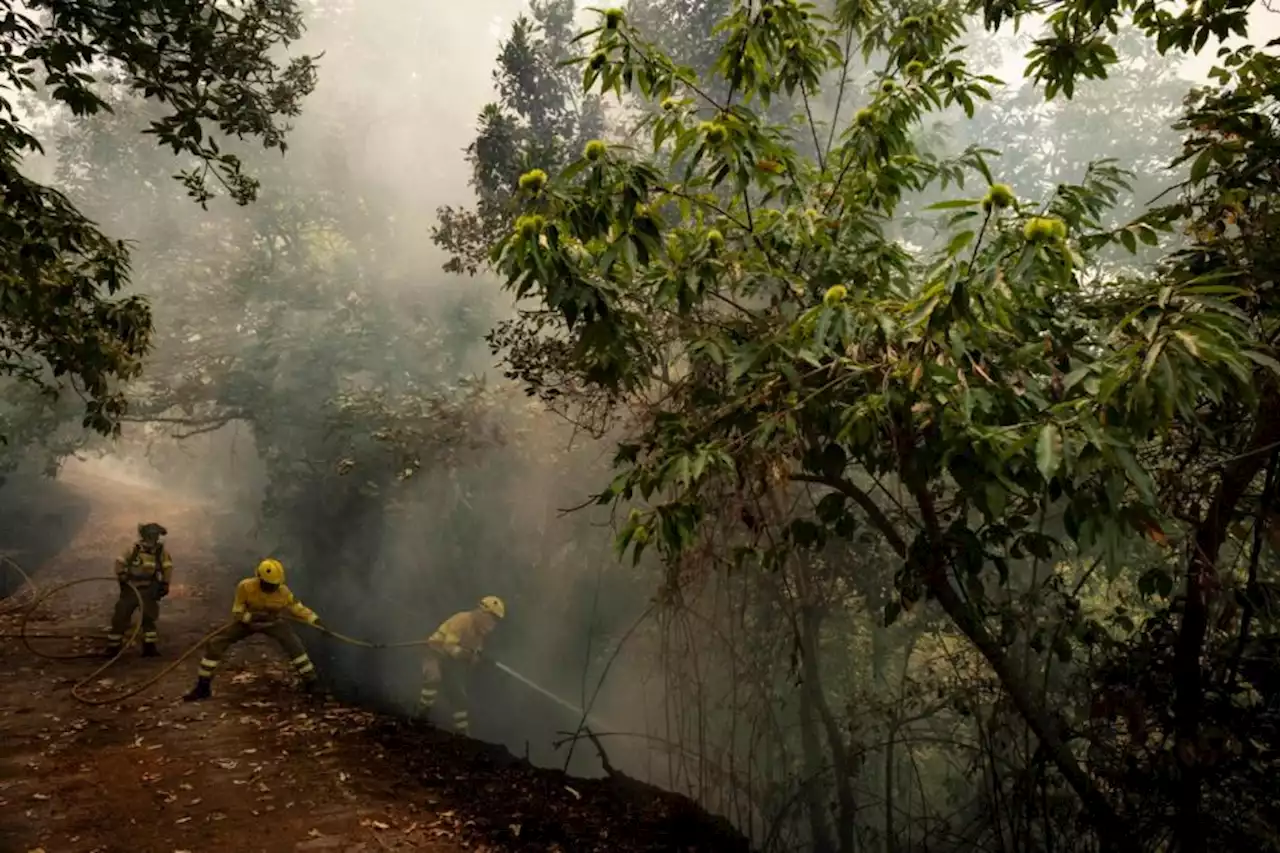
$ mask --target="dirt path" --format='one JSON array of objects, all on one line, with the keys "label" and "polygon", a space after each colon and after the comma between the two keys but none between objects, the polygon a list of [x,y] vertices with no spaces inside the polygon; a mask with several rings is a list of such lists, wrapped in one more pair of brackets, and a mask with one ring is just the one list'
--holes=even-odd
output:
[{"label": "dirt path", "polygon": [[[101,660],[45,661],[32,656],[13,640],[0,640],[0,852],[41,850],[51,853],[179,853],[310,851],[632,851],[742,850],[744,846],[684,800],[612,782],[581,781],[531,767],[492,747],[328,702],[312,702],[299,695],[275,648],[257,639],[238,646],[218,675],[214,700],[190,705],[180,700],[194,678],[194,658],[141,696],[114,706],[92,707],[74,701],[69,687],[101,664]],[[146,489],[78,475],[70,486],[90,504],[87,515],[65,546],[38,568],[41,587],[76,578],[107,574],[112,557],[130,543],[136,522],[156,518],[166,523],[177,572],[161,620],[161,660],[140,659],[133,648],[92,690],[114,695],[154,674],[224,619],[235,574],[214,566],[200,532],[210,529],[211,506],[175,505],[166,495]],[[43,609],[50,622],[32,622],[32,631],[102,633],[114,590],[105,583],[75,587]],[[42,647],[60,652],[76,648],[65,640],[45,640]],[[0,632],[12,631],[13,619],[0,620]]]}]

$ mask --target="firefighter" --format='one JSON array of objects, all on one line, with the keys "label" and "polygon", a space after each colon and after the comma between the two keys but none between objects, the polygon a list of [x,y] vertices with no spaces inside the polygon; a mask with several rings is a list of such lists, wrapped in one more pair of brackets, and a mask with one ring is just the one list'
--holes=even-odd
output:
[{"label": "firefighter", "polygon": [[184,697],[186,701],[203,700],[211,696],[211,681],[216,669],[231,646],[255,634],[264,634],[274,640],[288,656],[302,682],[304,691],[316,693],[317,681],[315,667],[296,633],[288,623],[286,616],[317,627],[323,627],[317,615],[298,600],[284,584],[285,572],[282,563],[269,557],[259,563],[254,577],[244,579],[238,584],[232,609],[233,622],[208,642],[198,670],[198,680],[193,690]]},{"label": "firefighter", "polygon": [[141,601],[141,625],[143,633],[143,657],[157,657],[159,603],[168,594],[173,567],[170,555],[161,540],[168,532],[161,524],[151,522],[138,525],[139,540],[115,560],[115,572],[119,585],[119,596],[115,605],[107,640],[107,656],[114,657],[121,652],[125,634],[129,629],[132,616]]},{"label": "firefighter", "polygon": [[505,604],[497,596],[485,596],[474,609],[457,613],[447,619],[429,638],[423,665],[423,686],[419,697],[418,712],[419,717],[428,717],[435,707],[439,692],[443,689],[446,695],[445,700],[451,711],[455,730],[464,735],[468,733],[467,682],[470,667],[483,659],[483,649],[486,638],[505,616]]}]

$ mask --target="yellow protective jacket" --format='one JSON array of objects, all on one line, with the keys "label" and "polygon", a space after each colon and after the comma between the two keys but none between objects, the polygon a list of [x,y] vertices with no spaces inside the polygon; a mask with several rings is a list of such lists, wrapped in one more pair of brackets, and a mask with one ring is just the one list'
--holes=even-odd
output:
[{"label": "yellow protective jacket", "polygon": [[123,580],[135,585],[143,585],[158,580],[166,584],[170,582],[173,566],[169,553],[163,544],[151,546],[139,541],[115,559],[115,573],[118,579]]},{"label": "yellow protective jacket", "polygon": [[482,652],[485,640],[496,625],[496,618],[490,614],[477,609],[457,613],[445,620],[428,639],[428,647],[453,659],[467,661],[474,660],[477,654]]},{"label": "yellow protective jacket", "polygon": [[286,610],[294,618],[309,624],[316,622],[318,618],[316,614],[296,599],[287,586],[281,585],[271,592],[264,591],[257,578],[246,578],[238,584],[232,609],[233,617],[240,622],[246,613],[250,614],[253,623],[259,625],[276,622]]}]

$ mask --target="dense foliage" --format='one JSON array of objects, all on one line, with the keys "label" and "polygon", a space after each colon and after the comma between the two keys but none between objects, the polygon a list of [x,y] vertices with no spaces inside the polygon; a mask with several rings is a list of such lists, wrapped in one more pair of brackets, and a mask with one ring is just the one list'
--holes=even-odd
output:
[{"label": "dense foliage", "polygon": [[[193,197],[202,203],[212,198],[214,181],[242,205],[253,199],[259,186],[234,152],[238,140],[255,140],[272,149],[285,150],[286,120],[295,115],[316,81],[314,60],[303,55],[282,65],[275,54],[302,34],[301,12],[293,0],[175,4],[142,0],[128,3],[56,2],[7,3],[0,27],[0,75],[13,94],[0,104],[0,184],[4,298],[0,311],[0,375],[54,394],[72,387],[85,401],[84,425],[105,434],[115,431],[126,404],[120,385],[137,377],[150,344],[151,312],[144,297],[123,295],[130,271],[128,246],[99,228],[62,192],[29,176],[22,158],[44,150],[22,95],[39,94],[33,105],[87,117],[109,112],[111,92],[129,92],[161,106],[143,131],[191,165],[178,176]],[[25,430],[21,426],[4,436],[22,441]]]},{"label": "dense foliage", "polygon": [[[1186,172],[1174,202],[1122,223],[1107,219],[1131,181],[1115,162],[1093,162],[1072,181],[1015,192],[986,147],[939,156],[916,142],[924,117],[953,104],[976,116],[1000,81],[971,70],[959,41],[973,12],[993,31],[1012,25],[1030,10],[1005,4],[946,4],[902,11],[872,3],[836,3],[826,16],[807,3],[733,4],[720,25],[724,43],[712,67],[686,68],[621,10],[602,11],[581,58],[584,88],[658,106],[641,121],[649,145],[586,144],[576,163],[525,172],[519,184],[522,213],[492,255],[546,345],[511,353],[535,389],[563,382],[588,407],[601,395],[638,413],[638,425],[619,446],[617,479],[600,500],[642,501],[620,534],[623,549],[659,548],[675,585],[691,565],[813,573],[859,585],[869,565],[847,548],[867,533],[900,559],[886,620],[930,599],[979,653],[1038,745],[1028,770],[1051,764],[1106,844],[1158,843],[1175,826],[1181,849],[1274,847],[1274,815],[1256,806],[1274,755],[1273,732],[1238,664],[1250,645],[1272,631],[1255,603],[1241,619],[1232,600],[1253,601],[1263,581],[1257,534],[1246,579],[1232,525],[1259,525],[1270,451],[1280,441],[1270,295],[1275,270],[1273,218],[1276,58],[1253,45],[1222,49],[1213,86],[1190,97],[1181,124]],[[1083,92],[1119,61],[1111,34],[1150,40],[1156,55],[1196,51],[1245,30],[1248,2],[1168,11],[1154,4],[1058,4],[1029,54],[1025,75],[1050,100]],[[779,98],[818,92],[857,50],[880,64],[849,124],[831,135],[811,110],[784,124],[760,112]],[[1142,625],[1124,605],[1090,615],[1066,559],[1138,584]],[[894,221],[912,195],[951,188],[951,197],[933,204],[944,238],[924,252],[894,238]],[[1154,268],[1110,262],[1103,249],[1160,245],[1172,248]],[[837,784],[839,849],[852,849],[853,789]],[[1081,662],[1054,686],[1037,683],[1050,655]],[[829,747],[837,759],[854,748],[828,721]],[[1098,700],[1084,707],[1066,697],[1082,683]],[[978,180],[985,188],[958,198],[954,188]],[[1055,814],[1040,812],[1037,847]]]}]

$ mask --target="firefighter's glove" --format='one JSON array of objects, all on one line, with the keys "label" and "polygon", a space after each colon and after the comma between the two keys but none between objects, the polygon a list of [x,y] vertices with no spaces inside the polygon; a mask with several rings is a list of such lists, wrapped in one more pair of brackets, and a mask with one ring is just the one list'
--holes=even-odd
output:
[{"label": "firefighter's glove", "polygon": [[161,582],[157,585],[156,600],[161,600],[167,596],[170,588],[169,583],[165,582]]},{"label": "firefighter's glove", "polygon": [[328,630],[324,623],[319,618],[313,620],[310,624],[315,628],[321,631],[327,632]]}]

